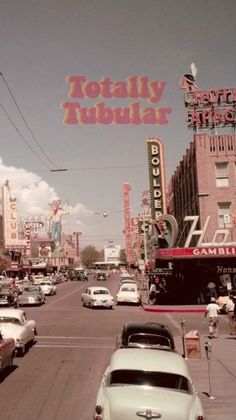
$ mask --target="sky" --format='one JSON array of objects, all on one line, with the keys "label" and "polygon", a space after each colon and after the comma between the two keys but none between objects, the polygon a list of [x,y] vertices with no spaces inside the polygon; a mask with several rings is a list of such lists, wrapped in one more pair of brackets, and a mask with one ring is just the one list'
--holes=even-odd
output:
[{"label": "sky", "polygon": [[[182,74],[190,72],[190,63],[195,63],[197,70],[197,85],[202,90],[212,88],[235,87],[236,63],[235,45],[236,23],[236,0],[118,0],[0,0],[0,184],[9,179],[12,194],[17,200],[20,216],[29,217],[45,216],[50,212],[49,203],[56,198],[69,202],[71,211],[63,220],[64,233],[81,232],[80,238],[81,248],[93,243],[99,250],[110,241],[124,246],[123,184],[129,182],[131,187],[130,197],[131,215],[135,216],[140,210],[142,191],[149,189],[146,140],[151,137],[159,137],[164,145],[167,181],[171,176],[192,140],[192,133],[186,126],[183,93],[177,84]],[[104,102],[107,107],[127,107],[132,102],[138,102],[140,107],[171,108],[166,124],[67,124],[63,122],[65,113],[61,106],[63,102],[78,102],[83,106],[92,107],[99,102]],[[162,81],[166,83],[158,103],[150,103],[146,99],[114,98],[69,98],[70,85],[66,76],[84,76],[87,81],[100,81],[108,76],[111,81],[123,81],[132,76],[147,76],[149,81]],[[67,169],[67,172],[51,172],[56,168]]]}]

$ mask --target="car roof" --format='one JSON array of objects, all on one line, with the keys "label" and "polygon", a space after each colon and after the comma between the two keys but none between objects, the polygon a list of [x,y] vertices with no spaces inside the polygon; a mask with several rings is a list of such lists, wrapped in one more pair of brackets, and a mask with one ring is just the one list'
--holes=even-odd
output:
[{"label": "car roof", "polygon": [[122,348],[115,350],[111,358],[110,365],[110,371],[119,370],[139,370],[152,371],[165,372],[182,375],[190,379],[190,376],[186,362],[183,357],[179,354],[174,352],[167,352],[164,350],[158,350],[158,351],[151,349]]},{"label": "car roof", "polygon": [[105,290],[109,291],[106,287],[92,286],[91,286],[87,288],[88,291],[88,289],[92,291],[99,290]]},{"label": "car roof", "polygon": [[131,335],[140,333],[153,334],[159,335],[165,337],[169,339],[171,344],[171,348],[173,349],[175,348],[174,339],[171,331],[167,325],[161,323],[149,322],[144,323],[138,322],[129,322],[124,325],[122,333],[122,339],[126,342],[122,344],[127,344],[126,341],[126,337],[127,338]]}]

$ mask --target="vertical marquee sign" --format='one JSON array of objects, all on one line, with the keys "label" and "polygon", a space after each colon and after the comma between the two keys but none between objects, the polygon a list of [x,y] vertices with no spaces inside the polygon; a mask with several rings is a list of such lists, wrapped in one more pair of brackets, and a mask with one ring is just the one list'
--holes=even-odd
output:
[{"label": "vertical marquee sign", "polygon": [[150,196],[151,214],[151,220],[158,220],[159,217],[166,213],[166,187],[164,161],[164,156],[163,145],[161,141],[156,138],[151,138],[147,140],[148,161],[149,173]]}]

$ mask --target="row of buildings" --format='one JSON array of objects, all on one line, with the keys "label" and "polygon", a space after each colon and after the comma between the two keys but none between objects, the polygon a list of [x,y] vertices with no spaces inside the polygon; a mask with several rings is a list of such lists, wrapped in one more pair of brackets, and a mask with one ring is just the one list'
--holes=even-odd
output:
[{"label": "row of buildings", "polygon": [[[187,302],[199,302],[199,296],[206,294],[207,283],[212,282],[216,284],[217,293],[229,293],[231,289],[236,290],[236,136],[235,132],[236,122],[236,89],[210,89],[206,91],[200,91],[196,88],[185,86],[184,102],[186,110],[186,122],[192,133],[192,141],[167,184],[165,174],[164,146],[162,140],[153,138],[147,140],[149,180],[149,213],[138,216],[138,220],[146,226],[141,233],[142,241],[141,255],[149,271],[165,277],[170,295]],[[131,242],[131,252],[127,253],[137,262],[139,257],[136,252],[137,239],[133,240],[134,248],[132,244],[132,236],[127,228],[128,235],[127,246]],[[126,213],[125,220],[129,219]]]}]

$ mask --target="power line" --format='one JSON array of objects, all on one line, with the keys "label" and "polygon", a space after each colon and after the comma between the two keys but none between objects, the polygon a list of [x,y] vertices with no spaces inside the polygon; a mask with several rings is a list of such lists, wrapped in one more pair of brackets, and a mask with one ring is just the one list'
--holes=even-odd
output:
[{"label": "power line", "polygon": [[[58,167],[48,156],[34,134],[33,131],[27,121],[17,102],[14,94],[6,80],[2,72],[0,72],[0,76],[1,76],[8,91],[24,123],[31,135],[34,141],[37,145],[46,159],[56,168],[58,169]],[[43,161],[40,158],[41,162]],[[45,166],[47,165],[45,164],[44,164]]]},{"label": "power line", "polygon": [[[15,129],[17,133],[18,133],[20,137],[27,146],[36,157],[40,160],[42,164],[48,168],[50,171],[50,168],[41,158],[33,149],[26,139],[25,138],[21,132],[17,127],[12,119],[8,113],[5,108],[1,103],[0,106],[2,109],[4,113],[12,125]],[[17,170],[16,172],[18,172]],[[4,173],[3,171],[2,173]]]}]

